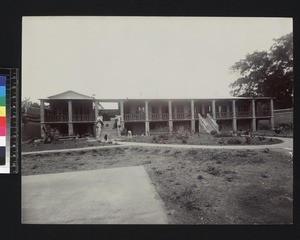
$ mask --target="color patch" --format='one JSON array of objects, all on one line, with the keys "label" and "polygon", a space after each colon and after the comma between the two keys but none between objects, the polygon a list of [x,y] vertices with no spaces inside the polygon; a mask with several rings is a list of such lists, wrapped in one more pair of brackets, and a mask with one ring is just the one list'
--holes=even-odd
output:
[{"label": "color patch", "polygon": [[6,98],[4,97],[0,97],[0,106],[5,106],[6,104]]},{"label": "color patch", "polygon": [[6,115],[6,107],[4,106],[0,106],[0,117],[5,117]]},{"label": "color patch", "polygon": [[6,117],[0,117],[0,126],[6,126]]},{"label": "color patch", "polygon": [[0,165],[5,165],[5,147],[0,147]]},{"label": "color patch", "polygon": [[6,126],[0,126],[0,136],[6,136]]},{"label": "color patch", "polygon": [[4,76],[0,76],[0,86],[6,86],[6,77]]},{"label": "color patch", "polygon": [[6,146],[6,136],[0,136],[0,146]]},{"label": "color patch", "polygon": [[0,96],[6,96],[6,87],[4,86],[0,86]]}]

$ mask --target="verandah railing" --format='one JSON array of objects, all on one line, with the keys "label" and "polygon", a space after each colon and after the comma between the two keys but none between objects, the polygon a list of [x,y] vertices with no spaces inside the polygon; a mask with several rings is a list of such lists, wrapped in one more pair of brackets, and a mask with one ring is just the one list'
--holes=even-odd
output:
[{"label": "verandah railing", "polygon": [[[145,116],[147,115],[143,114],[137,114],[132,113],[128,114],[124,114],[124,120],[127,121],[144,121],[146,120]],[[169,113],[151,113],[149,114],[148,115],[148,120],[169,120]],[[175,120],[190,120],[191,118],[191,113],[173,113],[172,115],[172,119]]]},{"label": "verandah railing", "polygon": [[233,113],[231,112],[216,112],[216,118],[219,119],[229,119],[233,117]]},{"label": "verandah railing", "polygon": [[131,113],[129,114],[124,114],[124,120],[127,121],[145,121],[146,117],[145,119],[145,114],[135,114]]},{"label": "verandah railing", "polygon": [[45,117],[45,121],[48,122],[68,122],[68,115],[66,114],[62,114],[58,115],[46,115]]},{"label": "verandah railing", "polygon": [[[95,120],[95,115],[93,114],[73,114],[72,117],[72,121],[75,122],[94,122]],[[46,115],[45,117],[45,121],[48,122],[68,122],[69,120],[69,116],[66,114],[62,114],[60,115]]]},{"label": "verandah railing", "polygon": [[73,114],[72,116],[72,120],[73,122],[88,121],[95,121],[95,115],[93,114]]},{"label": "verandah railing", "polygon": [[[145,114],[124,114],[124,120],[127,121],[145,121]],[[169,114],[167,113],[153,113],[148,115],[148,120],[168,120],[169,118]],[[175,120],[191,120],[191,113],[173,113],[172,115],[172,119]],[[233,117],[233,113],[231,112],[216,112],[216,119],[232,119]],[[236,117],[239,118],[251,118],[252,116],[252,112],[250,111],[237,111],[236,113]],[[256,112],[256,117],[266,117],[271,116],[271,112],[269,111],[258,111],[260,112]],[[198,116],[199,112],[195,112],[195,116]]]}]

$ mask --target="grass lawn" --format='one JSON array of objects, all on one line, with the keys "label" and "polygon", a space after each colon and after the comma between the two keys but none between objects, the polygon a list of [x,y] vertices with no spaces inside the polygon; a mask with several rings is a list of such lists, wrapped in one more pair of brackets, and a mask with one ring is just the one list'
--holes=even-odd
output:
[{"label": "grass lawn", "polygon": [[150,147],[123,147],[74,152],[29,155],[22,157],[22,175],[28,175],[109,168],[143,165],[162,200],[170,223],[175,224],[275,224],[292,223],[293,203],[292,187],[293,181],[292,161],[289,155],[279,150],[239,150],[179,149],[163,147],[158,148]]}]

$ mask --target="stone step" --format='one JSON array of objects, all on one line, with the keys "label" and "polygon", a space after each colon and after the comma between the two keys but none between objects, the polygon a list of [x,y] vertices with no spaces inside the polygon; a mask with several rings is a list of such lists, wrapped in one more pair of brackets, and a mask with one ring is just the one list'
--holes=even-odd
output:
[{"label": "stone step", "polygon": [[99,136],[104,137],[106,133],[108,136],[108,140],[112,140],[117,139],[119,138],[117,130],[117,128],[113,128],[115,123],[115,121],[105,121],[103,122],[104,124],[101,130],[101,135]]}]

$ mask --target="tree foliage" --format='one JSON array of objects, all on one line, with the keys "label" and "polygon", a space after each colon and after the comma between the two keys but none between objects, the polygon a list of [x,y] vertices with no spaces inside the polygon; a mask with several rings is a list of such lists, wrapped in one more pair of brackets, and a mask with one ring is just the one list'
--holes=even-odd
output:
[{"label": "tree foliage", "polygon": [[232,71],[237,73],[241,76],[230,85],[231,89],[231,94],[234,96],[260,96],[275,97],[274,103],[276,108],[287,108],[292,107],[293,89],[293,34],[291,33],[274,40],[274,42],[269,51],[256,51],[251,54],[247,54],[245,58],[235,63],[231,68]]},{"label": "tree foliage", "polygon": [[27,114],[27,112],[30,107],[34,107],[38,108],[41,106],[36,102],[34,102],[29,99],[31,98],[26,98],[26,97],[22,100],[21,104],[22,114]]},{"label": "tree foliage", "polygon": [[26,124],[27,122],[28,116],[28,112],[29,108],[33,107],[38,108],[40,107],[39,103],[31,101],[30,98],[24,98],[21,103],[21,109],[22,115],[21,119],[22,123]]}]

